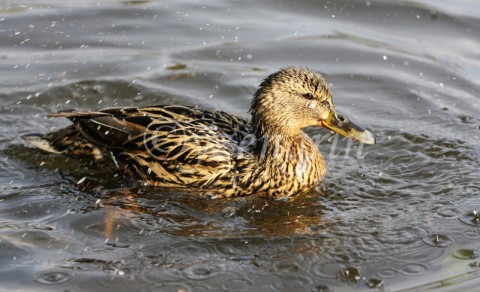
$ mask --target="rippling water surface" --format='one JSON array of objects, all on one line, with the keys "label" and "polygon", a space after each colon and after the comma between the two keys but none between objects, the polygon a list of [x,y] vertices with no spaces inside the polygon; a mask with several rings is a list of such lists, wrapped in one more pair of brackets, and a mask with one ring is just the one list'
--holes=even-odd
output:
[{"label": "rippling water surface", "polygon": [[[472,290],[480,284],[480,196],[480,78],[480,4],[476,1],[261,1],[116,1],[71,1],[25,0],[0,2],[0,289],[90,291],[122,289],[173,291],[334,291],[380,289],[391,291],[415,289]],[[379,140],[376,145],[362,147],[334,137],[318,140],[330,166],[328,177],[316,190],[291,202],[268,202],[253,198],[212,201],[185,194],[138,187],[114,171],[93,167],[84,161],[46,154],[25,145],[19,137],[26,133],[43,132],[69,124],[65,121],[45,119],[46,114],[67,108],[92,109],[115,106],[175,103],[219,109],[247,117],[250,97],[263,77],[287,65],[307,66],[322,73],[331,85],[337,107],[374,132]],[[330,135],[325,129],[306,129],[311,136]]]}]

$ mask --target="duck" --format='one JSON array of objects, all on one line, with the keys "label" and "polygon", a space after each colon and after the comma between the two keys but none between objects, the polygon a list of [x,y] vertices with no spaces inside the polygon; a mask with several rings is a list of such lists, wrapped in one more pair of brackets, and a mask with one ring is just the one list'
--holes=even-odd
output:
[{"label": "duck", "polygon": [[286,67],[270,75],[263,80],[253,96],[250,107],[251,120],[224,112],[183,105],[166,105],[108,108],[95,111],[63,111],[47,115],[51,118],[65,117],[73,123],[69,126],[46,134],[29,134],[21,138],[38,148],[48,152],[90,159],[94,162],[109,160],[130,175],[147,185],[164,189],[197,190],[190,193],[219,198],[258,195],[276,199],[288,199],[309,191],[320,183],[326,176],[326,163],[317,145],[302,129],[313,126],[322,127],[365,144],[376,144],[375,135],[353,123],[344,115],[336,111],[329,88],[320,74],[307,68],[295,67]]}]

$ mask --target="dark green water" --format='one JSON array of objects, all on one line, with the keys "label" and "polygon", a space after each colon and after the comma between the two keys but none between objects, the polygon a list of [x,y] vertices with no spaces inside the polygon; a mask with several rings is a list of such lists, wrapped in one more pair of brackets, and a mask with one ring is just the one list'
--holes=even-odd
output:
[{"label": "dark green water", "polygon": [[[262,1],[171,1],[68,1],[26,0],[0,2],[0,290],[41,291],[218,291],[339,291],[381,289],[388,291],[421,291],[432,287],[442,291],[474,291],[480,284],[480,222],[472,212],[480,210],[480,16],[480,5],[475,1]],[[288,65],[307,66],[323,74],[331,87],[337,107],[377,135],[377,145],[361,147],[331,136],[325,129],[311,128],[306,131],[317,139],[330,167],[327,179],[314,191],[291,202],[264,202],[260,198],[216,201],[156,189],[140,188],[114,171],[81,160],[46,154],[27,146],[19,137],[23,134],[48,131],[69,124],[64,120],[45,119],[46,114],[69,108],[96,109],[103,107],[176,103],[218,109],[247,117],[250,98],[263,77]]]}]

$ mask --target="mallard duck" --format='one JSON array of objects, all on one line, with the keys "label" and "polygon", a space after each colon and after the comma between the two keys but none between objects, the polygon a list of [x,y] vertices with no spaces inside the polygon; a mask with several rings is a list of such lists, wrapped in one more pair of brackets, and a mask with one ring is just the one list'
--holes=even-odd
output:
[{"label": "mallard duck", "polygon": [[309,126],[321,126],[363,143],[374,144],[376,140],[372,134],[349,121],[346,117],[335,110],[330,92],[323,78],[318,73],[304,68],[288,67],[270,75],[261,83],[252,100],[250,109],[251,121],[224,112],[177,105],[160,105],[154,106],[110,108],[97,111],[71,111],[52,114],[48,117],[67,117],[74,125],[43,135],[29,135],[22,137],[35,146],[50,152],[81,156],[88,156],[95,160],[110,159],[151,186],[164,188],[201,189],[200,193],[218,197],[244,196],[254,194],[264,195],[274,198],[288,198],[307,191],[317,185],[326,176],[326,164],[316,144],[302,129]]}]

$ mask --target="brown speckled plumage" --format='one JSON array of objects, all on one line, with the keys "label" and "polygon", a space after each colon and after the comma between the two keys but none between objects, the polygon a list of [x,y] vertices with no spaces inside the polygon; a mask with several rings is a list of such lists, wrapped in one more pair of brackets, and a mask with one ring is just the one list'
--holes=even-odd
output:
[{"label": "brown speckled plumage", "polygon": [[[36,146],[47,151],[80,156],[92,156],[95,160],[114,157],[115,161],[152,186],[167,188],[200,188],[200,193],[220,197],[242,196],[256,194],[280,198],[286,198],[309,190],[325,177],[326,169],[324,160],[317,146],[301,129],[308,126],[324,126],[334,129],[347,129],[347,136],[372,144],[373,135],[355,126],[334,111],[329,89],[319,74],[306,69],[289,67],[272,74],[262,82],[252,101],[250,112],[252,116],[251,122],[224,112],[207,110],[184,106],[162,105],[158,106],[113,108],[92,112],[60,112],[50,117],[68,117],[75,125],[42,136],[28,135],[23,138]],[[350,134],[352,124],[355,130]]]}]

